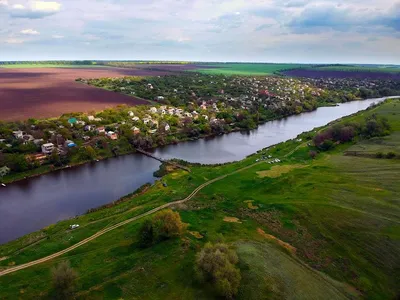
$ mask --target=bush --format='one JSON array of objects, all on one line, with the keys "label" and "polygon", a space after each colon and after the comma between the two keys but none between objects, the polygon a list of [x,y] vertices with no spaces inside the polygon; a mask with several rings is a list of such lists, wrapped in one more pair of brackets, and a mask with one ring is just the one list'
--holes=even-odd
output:
[{"label": "bush", "polygon": [[309,156],[313,159],[315,159],[316,155],[317,157],[317,152],[315,151],[309,151]]},{"label": "bush", "polygon": [[375,154],[375,157],[378,158],[384,158],[384,154],[381,152],[379,152]]},{"label": "bush", "polygon": [[52,282],[53,286],[54,298],[59,299],[73,299],[75,290],[76,284],[77,273],[71,268],[69,262],[62,262],[56,267],[52,268]]},{"label": "bush", "polygon": [[197,254],[195,270],[201,280],[209,282],[213,284],[220,295],[230,299],[234,297],[237,294],[241,278],[239,269],[234,266],[238,263],[238,257],[236,253],[225,244],[220,243],[213,245],[211,243],[207,243],[203,249]]},{"label": "bush", "polygon": [[389,152],[386,154],[386,158],[388,159],[392,159],[396,157],[396,154],[393,152]]},{"label": "bush", "polygon": [[186,228],[186,224],[182,222],[182,221],[178,212],[174,212],[169,209],[168,210],[164,210],[155,215],[153,219],[145,221],[140,228],[138,237],[139,241],[139,245],[142,247],[148,247],[157,242],[182,235]]}]

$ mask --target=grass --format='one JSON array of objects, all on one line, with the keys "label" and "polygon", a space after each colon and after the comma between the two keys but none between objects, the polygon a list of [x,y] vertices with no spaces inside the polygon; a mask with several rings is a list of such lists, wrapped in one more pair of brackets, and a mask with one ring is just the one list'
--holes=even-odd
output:
[{"label": "grass", "polygon": [[225,64],[217,64],[213,65],[206,69],[205,68],[194,70],[197,72],[204,73],[202,74],[223,75],[271,75],[277,72],[282,71],[288,69],[304,67],[307,65],[297,64],[282,64],[260,63],[239,63],[233,64],[227,63]]},{"label": "grass", "polygon": [[[195,254],[206,242],[222,239],[236,248],[239,255],[242,281],[238,299],[289,299],[295,297],[341,299],[345,297],[379,299],[394,299],[398,293],[398,285],[400,258],[400,161],[344,156],[342,152],[355,145],[343,145],[327,153],[320,153],[314,161],[308,157],[309,148],[292,140],[262,151],[240,162],[218,166],[192,166],[192,173],[177,171],[164,177],[167,187],[158,182],[146,193],[137,197],[131,196],[117,206],[56,224],[13,242],[0,246],[0,257],[9,257],[0,262],[0,268],[33,260],[67,247],[105,227],[141,213],[161,204],[183,198],[203,182],[252,164],[259,158],[267,153],[282,160],[278,177],[260,177],[258,173],[271,171],[271,165],[262,163],[218,181],[201,190],[194,199],[175,208],[179,211],[184,222],[189,224],[188,231],[183,237],[163,242],[145,250],[138,247],[136,235],[141,222],[130,223],[83,246],[57,259],[0,278],[0,299],[45,298],[50,294],[50,268],[63,260],[69,260],[79,274],[77,299],[215,299],[215,292],[211,286],[199,284],[195,279],[193,265]],[[343,121],[360,119],[373,113],[387,117],[395,131],[400,131],[400,100],[393,100],[373,109],[345,119]],[[82,226],[77,230],[69,231],[68,225],[77,223]],[[223,221],[226,217],[239,219],[240,223]],[[390,139],[398,141],[400,136],[394,131]],[[273,165],[275,175],[278,166]],[[307,134],[301,136],[305,141]]]},{"label": "grass", "polygon": [[381,72],[396,73],[400,73],[400,66],[389,66],[391,67],[385,66],[376,66],[372,67],[364,66],[354,66],[348,65],[350,66],[330,66],[318,67],[318,66],[314,69],[330,71],[334,71],[361,72]]}]

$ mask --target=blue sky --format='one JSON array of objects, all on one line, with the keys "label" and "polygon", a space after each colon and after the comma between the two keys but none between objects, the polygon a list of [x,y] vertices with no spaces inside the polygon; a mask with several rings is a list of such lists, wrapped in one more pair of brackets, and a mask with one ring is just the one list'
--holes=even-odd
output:
[{"label": "blue sky", "polygon": [[357,63],[400,64],[400,1],[392,0],[257,0],[106,0],[56,0],[52,1],[0,0],[0,60],[103,59],[226,61],[341,63]]}]

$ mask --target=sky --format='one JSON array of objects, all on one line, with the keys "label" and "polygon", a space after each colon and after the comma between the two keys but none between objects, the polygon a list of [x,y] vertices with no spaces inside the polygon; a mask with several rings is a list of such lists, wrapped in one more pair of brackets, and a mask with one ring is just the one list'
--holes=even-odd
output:
[{"label": "sky", "polygon": [[343,63],[400,64],[400,1],[394,0],[191,0],[67,0],[42,1],[20,0],[0,0],[0,60],[82,60],[86,59],[125,60],[231,61],[268,62]]}]

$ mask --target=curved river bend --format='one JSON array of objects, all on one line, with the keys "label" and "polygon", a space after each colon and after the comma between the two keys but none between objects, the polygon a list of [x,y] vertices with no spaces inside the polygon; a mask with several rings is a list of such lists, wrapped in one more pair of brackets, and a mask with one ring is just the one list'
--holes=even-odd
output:
[{"label": "curved river bend", "polygon": [[[143,155],[137,154],[132,154],[55,172],[11,184],[6,187],[0,187],[0,244],[12,240],[61,220],[67,219],[86,212],[89,208],[94,208],[114,201],[132,192],[142,185],[148,182],[154,182],[153,172],[159,168],[159,162]],[[294,138],[301,133],[326,124],[334,120],[357,112],[366,109],[371,103],[385,100],[384,98],[345,103],[335,107],[321,107],[315,111],[268,122],[247,133],[236,132],[208,139],[202,139],[159,148],[154,151],[155,155],[164,158],[177,158],[189,161],[209,164],[230,162],[242,159],[260,149]]]}]

